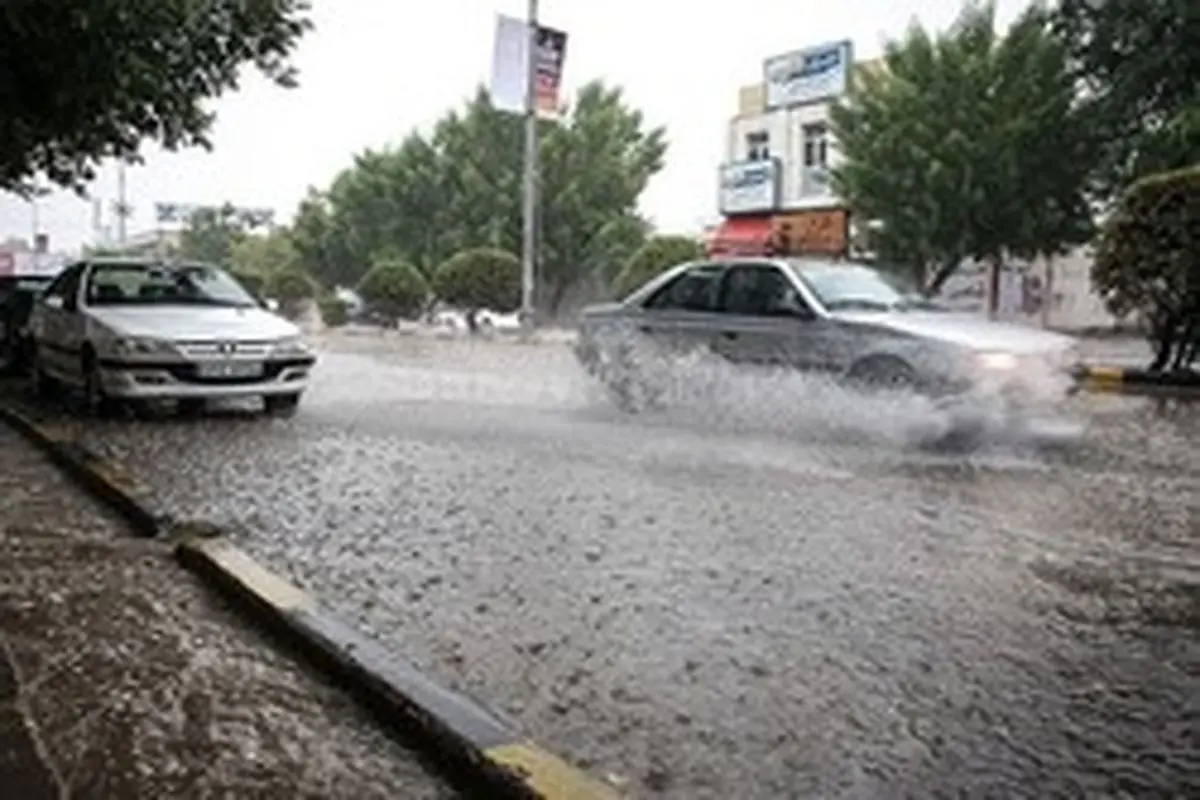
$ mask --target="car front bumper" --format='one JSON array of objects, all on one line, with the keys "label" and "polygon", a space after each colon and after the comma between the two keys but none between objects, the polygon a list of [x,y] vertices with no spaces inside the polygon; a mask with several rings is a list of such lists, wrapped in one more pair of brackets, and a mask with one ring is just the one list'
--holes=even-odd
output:
[{"label": "car front bumper", "polygon": [[104,359],[99,363],[101,384],[107,396],[118,399],[217,399],[299,394],[307,388],[310,373],[316,361],[313,355],[263,360],[261,374],[245,377],[202,377],[200,362],[189,361],[153,363]]}]

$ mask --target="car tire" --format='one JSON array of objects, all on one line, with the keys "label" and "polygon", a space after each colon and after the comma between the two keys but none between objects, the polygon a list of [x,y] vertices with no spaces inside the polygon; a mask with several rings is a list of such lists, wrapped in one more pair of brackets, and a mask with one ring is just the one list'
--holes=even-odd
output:
[{"label": "car tire", "polygon": [[299,393],[294,394],[272,395],[264,396],[264,408],[267,415],[277,417],[289,417],[295,414],[298,409],[301,397]]},{"label": "car tire", "polygon": [[618,409],[628,414],[636,414],[660,409],[664,405],[662,393],[654,387],[644,373],[644,368],[638,364],[628,348],[622,348],[619,354],[611,358],[603,359],[597,370],[610,398]]},{"label": "car tire", "polygon": [[859,390],[873,393],[882,392],[897,392],[910,391],[920,386],[917,372],[908,363],[898,357],[888,356],[877,356],[867,358],[855,363],[846,373],[845,379],[848,384]]},{"label": "car tire", "polygon": [[47,400],[57,400],[61,395],[61,385],[54,379],[49,376],[35,360],[33,367],[33,387],[35,396],[40,399]]},{"label": "car tire", "polygon": [[81,373],[83,381],[83,409],[86,414],[98,417],[109,417],[114,415],[119,408],[119,404],[104,392],[94,351],[85,348],[81,362]]}]

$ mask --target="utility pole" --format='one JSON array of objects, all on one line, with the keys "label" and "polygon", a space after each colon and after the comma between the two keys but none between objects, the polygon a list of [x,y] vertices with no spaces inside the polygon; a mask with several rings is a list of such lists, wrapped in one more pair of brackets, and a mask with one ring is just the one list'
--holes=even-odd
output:
[{"label": "utility pole", "polygon": [[125,247],[127,235],[127,219],[133,211],[127,201],[126,178],[126,169],[124,161],[120,161],[117,165],[118,198],[114,208],[114,212],[117,218],[117,237],[119,246]]},{"label": "utility pole", "polygon": [[527,49],[525,107],[525,126],[523,172],[523,236],[522,259],[522,297],[521,314],[523,327],[530,330],[534,325],[535,276],[537,243],[538,165],[539,156],[537,102],[537,51],[539,35],[538,16],[538,0],[528,0],[527,13]]}]

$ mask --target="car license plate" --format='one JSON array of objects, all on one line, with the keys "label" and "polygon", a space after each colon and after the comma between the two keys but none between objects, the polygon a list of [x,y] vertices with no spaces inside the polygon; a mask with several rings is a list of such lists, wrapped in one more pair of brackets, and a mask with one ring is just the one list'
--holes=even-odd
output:
[{"label": "car license plate", "polygon": [[238,378],[249,378],[260,377],[263,373],[263,366],[261,362],[249,361],[214,361],[197,363],[197,375],[202,378],[223,378],[227,379]]}]

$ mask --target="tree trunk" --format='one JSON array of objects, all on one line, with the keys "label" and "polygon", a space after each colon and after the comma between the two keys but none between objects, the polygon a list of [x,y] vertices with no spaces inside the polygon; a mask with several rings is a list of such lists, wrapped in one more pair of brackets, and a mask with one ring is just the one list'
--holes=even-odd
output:
[{"label": "tree trunk", "polygon": [[1002,259],[998,257],[992,257],[988,262],[987,310],[989,317],[995,318],[998,314],[999,304],[1000,281],[1002,265]]},{"label": "tree trunk", "polygon": [[[937,266],[932,277],[926,285],[926,294],[930,296],[936,295],[940,290],[945,282],[957,271],[960,266],[962,258],[956,256],[952,256]],[[923,272],[928,272],[928,267],[922,267]]]},{"label": "tree trunk", "polygon": [[564,281],[559,281],[552,286],[549,294],[547,308],[547,318],[551,320],[557,320],[559,310],[569,287],[568,283]]}]

